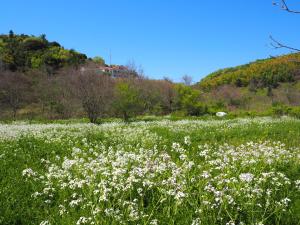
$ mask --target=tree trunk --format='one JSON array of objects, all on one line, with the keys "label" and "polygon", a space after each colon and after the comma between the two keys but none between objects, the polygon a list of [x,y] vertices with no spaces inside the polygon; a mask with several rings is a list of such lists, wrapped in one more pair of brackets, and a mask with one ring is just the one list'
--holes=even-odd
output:
[{"label": "tree trunk", "polygon": [[123,112],[123,118],[125,122],[128,122],[129,118],[129,115],[128,117],[127,112]]},{"label": "tree trunk", "polygon": [[17,113],[17,109],[13,109],[13,120],[16,120]]}]

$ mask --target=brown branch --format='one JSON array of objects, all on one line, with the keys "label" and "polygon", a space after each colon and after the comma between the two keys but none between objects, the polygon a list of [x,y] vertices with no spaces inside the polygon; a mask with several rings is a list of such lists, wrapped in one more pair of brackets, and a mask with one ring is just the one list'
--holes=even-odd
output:
[{"label": "brown branch", "polygon": [[[286,0],[282,0],[280,1],[281,3],[281,8],[286,11],[290,13],[300,14],[300,11],[293,10],[289,8],[288,3],[287,5]],[[272,4],[277,6],[278,4],[275,2]]]},{"label": "brown branch", "polygon": [[286,45],[278,41],[271,36],[270,35],[271,42],[272,40],[271,46],[272,46],[276,49],[285,48],[283,49],[288,49],[294,51],[300,52],[300,49],[294,48]]}]

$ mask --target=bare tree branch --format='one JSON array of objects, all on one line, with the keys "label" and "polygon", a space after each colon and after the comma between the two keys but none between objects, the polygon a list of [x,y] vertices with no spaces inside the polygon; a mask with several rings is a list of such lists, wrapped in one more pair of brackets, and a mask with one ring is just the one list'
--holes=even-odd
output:
[{"label": "bare tree branch", "polygon": [[300,52],[300,49],[294,48],[286,45],[278,41],[271,36],[270,37],[270,38],[272,42],[271,41],[271,46],[275,48],[276,49],[285,48],[283,49],[288,49],[294,51]]},{"label": "bare tree branch", "polygon": [[288,3],[287,5],[286,0],[280,0],[280,3],[273,2],[273,5],[279,6],[284,10],[290,13],[293,13],[300,14],[300,11],[293,10],[289,8]]}]

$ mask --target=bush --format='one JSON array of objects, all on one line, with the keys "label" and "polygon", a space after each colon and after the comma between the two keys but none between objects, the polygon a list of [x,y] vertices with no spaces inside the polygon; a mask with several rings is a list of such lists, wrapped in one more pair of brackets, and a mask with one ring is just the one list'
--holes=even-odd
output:
[{"label": "bush", "polygon": [[295,107],[291,108],[291,109],[289,113],[291,116],[298,118],[300,118],[300,107]]},{"label": "bush", "polygon": [[205,105],[199,102],[195,102],[197,103],[190,103],[186,104],[184,108],[185,110],[187,115],[192,116],[200,116],[204,115],[208,113],[208,107]]},{"label": "bush", "polygon": [[273,115],[278,116],[288,115],[290,110],[291,109],[287,106],[279,103],[274,103],[272,109]]}]

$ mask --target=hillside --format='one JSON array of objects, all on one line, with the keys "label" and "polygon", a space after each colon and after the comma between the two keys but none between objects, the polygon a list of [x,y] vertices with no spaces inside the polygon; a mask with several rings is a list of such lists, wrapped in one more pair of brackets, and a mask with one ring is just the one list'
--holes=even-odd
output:
[{"label": "hillside", "polygon": [[174,83],[169,80],[156,80],[146,79],[143,74],[138,72],[134,64],[126,66],[112,65],[106,65],[104,60],[100,57],[90,58],[83,54],[75,51],[66,49],[56,42],[48,41],[44,35],[39,36],[17,35],[11,32],[7,35],[0,35],[0,119],[32,118],[61,119],[88,117],[92,122],[109,117],[121,117],[125,120],[140,115],[167,115],[190,116],[213,115],[219,111],[224,111],[239,115],[255,113],[259,115],[286,114],[300,117],[300,82],[294,82],[300,80],[300,54],[293,54],[261,60],[237,67],[223,69],[209,75],[196,85],[192,86]]},{"label": "hillside", "polygon": [[26,34],[17,35],[10,31],[9,35],[0,35],[0,69],[4,70],[17,71],[21,71],[23,72],[32,69],[39,69],[43,70],[48,73],[53,73],[59,69],[65,66],[77,66],[85,62],[87,58],[86,54],[79,53],[74,50],[68,50],[63,47],[57,42],[51,42],[47,40],[45,34],[38,37],[34,36],[24,35]]},{"label": "hillside", "polygon": [[300,79],[300,53],[295,53],[297,54],[292,54],[280,56],[279,57],[260,60],[247,64],[235,67],[223,69],[217,71],[209,75],[200,81],[198,84],[202,89],[206,90],[210,90],[220,86],[228,84],[237,86],[238,87],[245,87],[250,85],[255,88],[273,87],[271,88],[277,87],[280,82],[293,82]]}]

